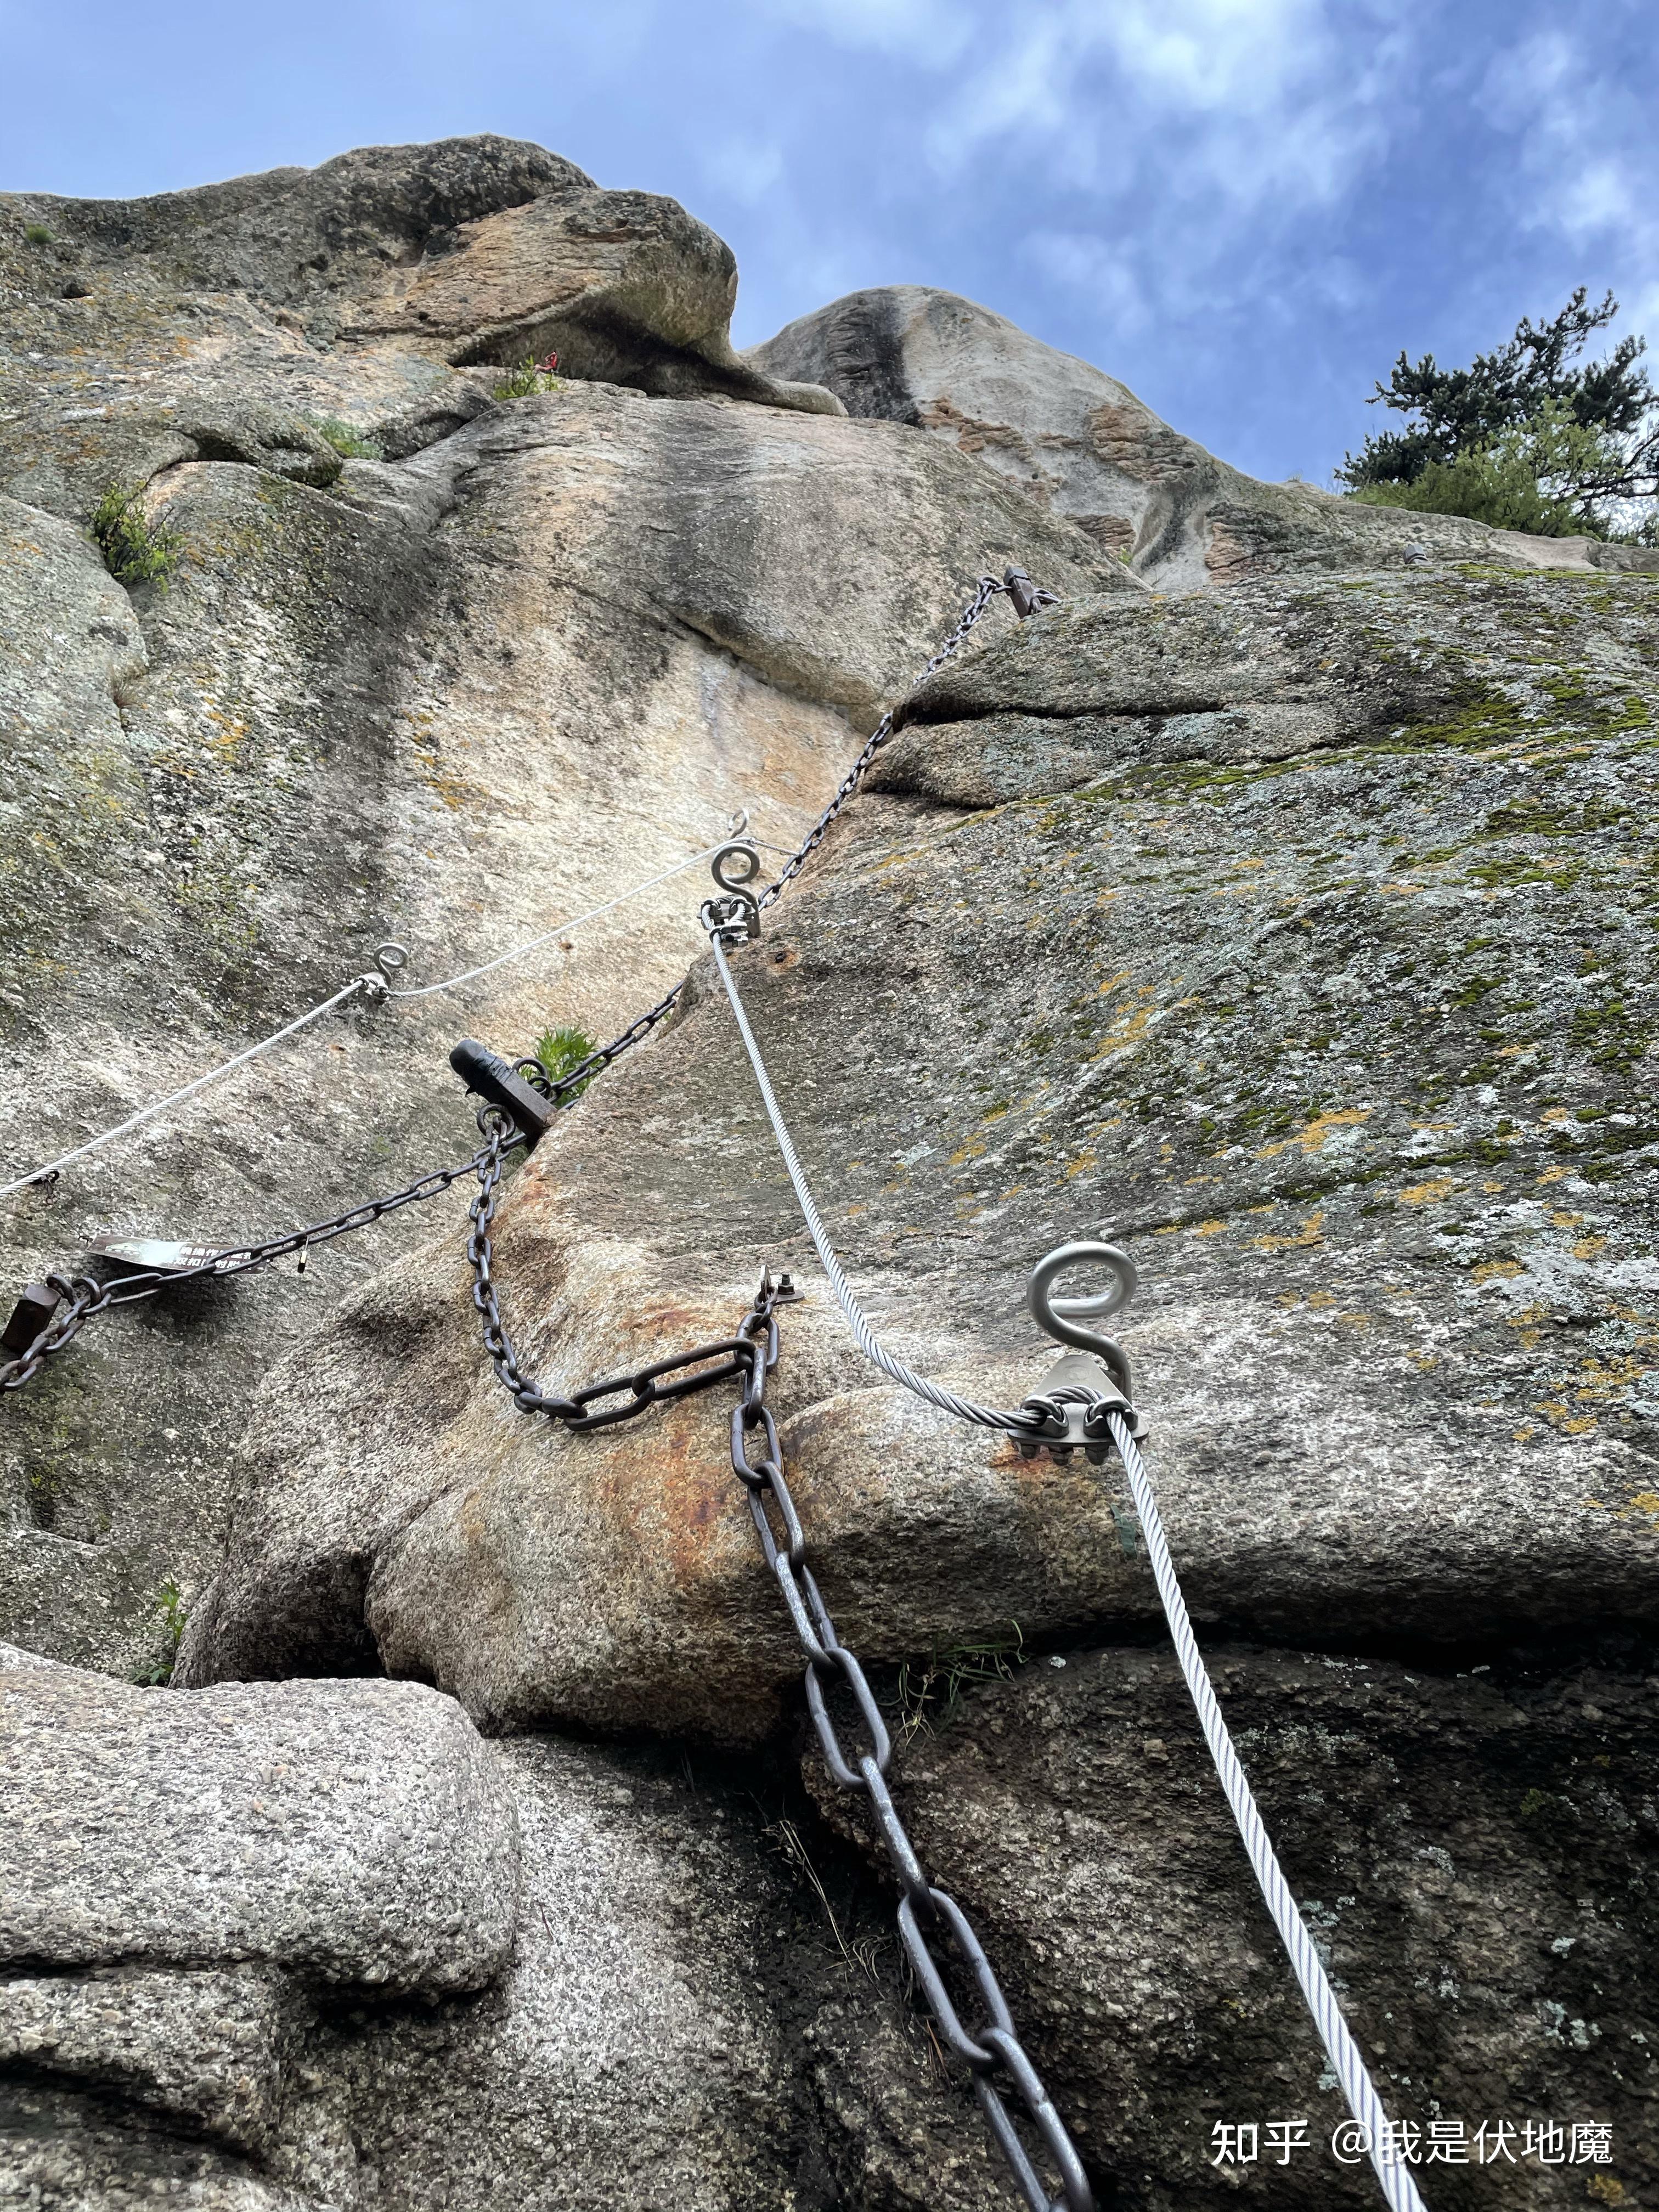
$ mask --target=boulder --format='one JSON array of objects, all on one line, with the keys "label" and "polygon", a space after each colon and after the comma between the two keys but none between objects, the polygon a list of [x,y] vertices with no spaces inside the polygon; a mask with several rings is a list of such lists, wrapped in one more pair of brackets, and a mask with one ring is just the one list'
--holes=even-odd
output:
[{"label": "boulder", "polygon": [[181,460],[238,460],[319,485],[338,475],[337,444],[399,458],[449,433],[485,407],[504,367],[558,350],[564,373],[674,396],[720,392],[774,406],[838,415],[842,404],[825,390],[774,380],[738,357],[728,337],[738,275],[731,249],[672,201],[641,192],[602,192],[574,165],[526,143],[487,136],[418,147],[361,149],[310,170],[284,169],[137,201],[87,201],[40,194],[0,194],[0,264],[7,286],[0,371],[0,492],[82,520],[112,483],[135,489]]},{"label": "boulder", "polygon": [[517,1915],[519,1850],[514,1811],[490,1753],[453,1703],[416,1685],[368,1681],[256,1686],[178,1696],[139,1689],[0,1647],[0,1730],[5,1743],[0,1961],[58,1967],[260,1961],[329,1981],[431,1994],[476,1989],[495,1978],[510,1954]]},{"label": "boulder", "polygon": [[[100,1771],[88,1789],[80,1730],[57,1778],[28,1767],[44,1825],[91,1838],[118,1775],[137,1797],[141,1833],[163,1726],[175,1753],[205,1736],[202,1760],[173,1762],[173,1805],[197,1808],[205,1831],[185,1860],[170,1812],[136,1895],[141,1913],[168,1875],[181,1892],[172,1932],[192,1931],[196,1954],[97,1967],[84,1964],[83,1920],[35,1923],[36,1953],[0,1985],[0,2204],[34,2207],[123,2205],[151,2192],[215,2212],[483,2209],[503,2202],[590,2212],[629,2199],[745,2212],[790,2199],[813,2212],[850,2201],[973,2212],[996,2197],[989,2154],[964,2086],[940,2081],[928,2042],[878,1969],[883,1917],[796,1795],[790,1812],[770,1778],[644,1754],[530,1739],[471,1751],[490,1772],[494,1801],[474,1805],[475,1847],[505,1820],[523,1849],[517,1926],[490,1985],[467,1994],[454,1967],[480,1949],[459,1933],[447,1976],[342,1987],[331,1972],[376,1973],[392,1948],[405,1963],[446,1911],[474,1910],[479,1869],[455,1855],[453,1808],[439,1808],[438,1836],[422,1840],[410,1717],[464,1740],[467,1724],[431,1692],[380,1683],[314,1683],[240,1694],[113,1692],[69,1674],[76,1696],[114,1695],[146,1709],[148,1740],[100,1728]],[[213,1905],[220,1890],[248,1897],[263,1870],[260,1841],[246,1858],[221,1828],[229,1742],[240,1741],[268,1820],[286,1821],[293,1891],[264,1899],[266,1964],[224,1964],[247,1933]],[[314,1725],[322,1715],[350,1720],[350,1768],[317,1761]],[[356,1912],[374,1906],[378,1932],[354,1957],[321,1956],[301,1929],[338,1947]],[[324,1840],[350,1888],[332,1898],[311,1876]],[[380,1796],[384,1818],[340,1802],[346,1790]],[[63,1705],[65,1669],[32,1669]]]},{"label": "boulder", "polygon": [[[1428,2203],[1474,2203],[1500,2172],[1543,2205],[1622,2203],[1655,2166],[1653,2019],[1656,1929],[1645,1889],[1656,1771],[1649,1653],[1615,1642],[1593,1658],[1519,1650],[1468,1672],[1228,1643],[1211,1654],[1218,1694],[1291,1884],[1390,2118],[1410,2127],[1414,2178]],[[1032,1662],[1012,1678],[964,1686],[952,1712],[913,1735],[894,1759],[894,1794],[931,1877],[961,1905],[992,1960],[1020,2032],[1103,2196],[1152,2212],[1231,2202],[1253,2187],[1287,2208],[1365,2207],[1377,2201],[1369,2163],[1334,2155],[1331,2137],[1347,2112],[1233,1825],[1171,1653],[1122,1648]],[[813,1759],[803,1769],[827,1817],[867,1850],[872,1838]],[[1255,2128],[1255,2163],[1229,2163],[1220,2128]],[[1595,2164],[1572,2124],[1611,2127],[1610,2156]]]},{"label": "boulder", "polygon": [[955,294],[907,284],[858,290],[793,323],[745,356],[758,371],[827,386],[854,416],[903,422],[957,446],[1072,520],[1159,589],[1189,591],[1259,576],[1382,569],[1432,562],[1493,559],[1544,568],[1659,568],[1659,554],[1583,539],[1539,539],[1462,520],[1378,507],[1334,496],[1301,481],[1270,484],[1243,474],[1164,422],[1118,380],[1035,338],[1006,319]]},{"label": "boulder", "polygon": [[[1045,1370],[1020,1305],[1030,1267],[1052,1244],[1103,1233],[1128,1244],[1145,1284],[1128,1328],[1175,1547],[1198,1616],[1274,1638],[1501,1639],[1520,1625],[1659,1620],[1648,1358],[1655,1263],[1648,1177],[1659,1136],[1643,1103],[1653,1015],[1642,949],[1653,581],[1537,578],[1253,586],[1221,603],[1085,602],[1049,611],[915,693],[870,795],[734,965],[785,1111],[852,1276],[902,1357],[994,1405],[1018,1404]],[[333,1340],[273,1376],[245,1448],[251,1492],[221,1580],[185,1643],[191,1680],[380,1661],[440,1681],[492,1726],[563,1720],[750,1739],[769,1725],[799,1663],[726,1462],[724,1402],[692,1402],[613,1437],[570,1438],[520,1413],[465,1342],[469,1273],[453,1244],[367,1295]],[[1008,1444],[921,1412],[858,1361],[810,1254],[723,996],[704,967],[669,1036],[590,1091],[514,1184],[499,1224],[494,1278],[527,1370],[561,1391],[731,1332],[763,1259],[795,1267],[809,1303],[787,1311],[775,1399],[823,1594],[855,1649],[884,1661],[981,1638],[1012,1616],[1024,1637],[1103,1636],[1157,1621],[1157,1599],[1114,1474],[1015,1462]]]}]

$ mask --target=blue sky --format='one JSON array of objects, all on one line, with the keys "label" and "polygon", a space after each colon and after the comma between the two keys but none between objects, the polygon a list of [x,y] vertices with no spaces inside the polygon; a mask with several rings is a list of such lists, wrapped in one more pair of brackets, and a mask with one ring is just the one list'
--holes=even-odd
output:
[{"label": "blue sky", "polygon": [[271,8],[0,0],[0,185],[105,197],[155,191],[283,163],[311,164],[349,147],[489,130],[538,140],[606,183],[673,194],[732,242],[740,263],[739,343],[857,286],[912,280],[965,293],[1123,379],[1173,424],[1255,473],[1321,480],[1373,421],[1363,399],[1401,345],[1457,362],[1506,335],[1520,314],[1552,313],[1576,282],[1619,293],[1626,326],[1659,334],[1659,6],[1644,0],[598,0],[580,9],[557,0],[332,0]]}]

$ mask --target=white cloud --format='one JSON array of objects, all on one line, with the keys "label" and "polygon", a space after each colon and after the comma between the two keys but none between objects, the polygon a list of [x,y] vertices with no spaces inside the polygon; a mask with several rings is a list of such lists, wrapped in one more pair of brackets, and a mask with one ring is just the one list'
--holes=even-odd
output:
[{"label": "white cloud", "polygon": [[1025,241],[1025,250],[1046,274],[1089,301],[1100,321],[1117,334],[1125,335],[1141,331],[1151,320],[1151,307],[1143,286],[1126,252],[1097,235],[1062,231],[1037,232]]},{"label": "white cloud", "polygon": [[704,150],[701,164],[708,179],[745,206],[757,206],[776,192],[783,183],[786,166],[782,149],[777,143],[729,137]]},{"label": "white cloud", "polygon": [[975,33],[972,9],[945,0],[757,0],[757,13],[796,27],[823,33],[839,46],[899,56],[921,65],[943,70],[954,64]]}]

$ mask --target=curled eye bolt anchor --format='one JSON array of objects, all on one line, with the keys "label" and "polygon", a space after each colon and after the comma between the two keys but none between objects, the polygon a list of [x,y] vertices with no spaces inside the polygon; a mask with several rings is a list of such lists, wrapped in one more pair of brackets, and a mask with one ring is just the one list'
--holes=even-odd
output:
[{"label": "curled eye bolt anchor", "polygon": [[[1023,1401],[1022,1411],[1044,1418],[1050,1433],[1016,1433],[1021,1456],[1032,1457],[1043,1450],[1065,1460],[1079,1447],[1092,1463],[1103,1463],[1114,1448],[1107,1415],[1120,1414],[1137,1440],[1146,1433],[1146,1420],[1132,1403],[1133,1378],[1129,1358],[1116,1340],[1081,1325],[1085,1320],[1106,1318],[1125,1308],[1139,1280],[1133,1261],[1119,1248],[1102,1242],[1078,1242],[1052,1249],[1034,1268],[1028,1293],[1029,1310],[1046,1333],[1067,1349],[1044,1376],[1040,1389]],[[1052,1288],[1060,1275],[1081,1266],[1105,1267],[1112,1279],[1106,1289],[1086,1295],[1057,1298]]]}]

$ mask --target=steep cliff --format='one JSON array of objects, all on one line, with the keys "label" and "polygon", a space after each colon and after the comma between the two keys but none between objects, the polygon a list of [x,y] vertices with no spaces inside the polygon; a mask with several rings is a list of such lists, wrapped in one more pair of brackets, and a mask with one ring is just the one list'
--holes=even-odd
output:
[{"label": "steep cliff", "polygon": [[[686,859],[746,808],[769,863],[803,836],[887,704],[898,711],[860,792],[732,968],[831,1232],[885,1337],[927,1376],[1016,1405],[1048,1364],[1021,1301],[1033,1261],[1062,1240],[1110,1236],[1142,1275],[1123,1327],[1174,1553],[1242,1755],[1387,2104],[1412,2121],[1608,2126],[1611,2162],[1424,2167],[1432,2205],[1632,2203],[1653,2170],[1656,1504],[1653,731],[1659,711],[1659,576],[1595,568],[1589,552],[1251,483],[1169,431],[1110,379],[941,294],[860,294],[733,357],[730,253],[673,204],[606,191],[541,149],[489,139],[368,153],[149,203],[0,202],[11,356],[3,505],[9,1179],[293,1016],[402,938],[417,983],[467,968]],[[828,1777],[802,1705],[799,1648],[731,1467],[731,1385],[586,1436],[517,1410],[481,1352],[461,1184],[311,1257],[101,1319],[4,1404],[0,1934],[0,2205],[114,2205],[147,2190],[206,2207],[989,2207],[1013,2201],[966,2081],[909,1998],[875,1829]],[[889,1384],[855,1350],[808,1243],[696,917],[702,866],[455,994],[343,1010],[147,1132],[3,1203],[19,1283],[112,1230],[230,1243],[386,1190],[478,1141],[447,1051],[466,1031],[516,1054],[561,1021],[610,1036],[691,969],[675,1013],[568,1108],[505,1187],[492,1271],[525,1369],[558,1393],[732,1334],[764,1265],[793,1273],[769,1399],[820,1589],[893,1732],[892,1791],[928,1869],[968,1911],[1103,2202],[1174,2211],[1236,2194],[1214,2127],[1301,2117],[1313,2148],[1251,2185],[1309,2210],[1376,2199],[1325,2148],[1344,2110],[1255,1890],[1167,1646],[1140,1528],[1116,1461],[1030,1459]],[[171,586],[119,584],[84,533],[112,483],[179,540]],[[1057,597],[1024,621],[999,599],[954,659],[912,684],[978,577],[1017,562]],[[497,400],[504,366],[553,346],[562,386]]]}]

